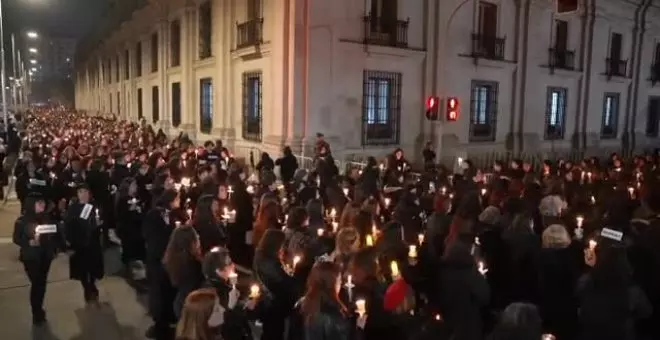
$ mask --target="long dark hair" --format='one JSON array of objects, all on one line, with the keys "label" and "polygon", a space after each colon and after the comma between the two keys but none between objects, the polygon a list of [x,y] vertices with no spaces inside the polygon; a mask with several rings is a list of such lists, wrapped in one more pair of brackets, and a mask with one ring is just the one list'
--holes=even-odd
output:
[{"label": "long dark hair", "polygon": [[184,267],[190,265],[191,260],[201,261],[201,252],[199,247],[198,236],[195,230],[189,226],[183,226],[174,229],[170,237],[163,259],[163,263],[172,283],[175,285],[183,281],[185,271]]},{"label": "long dark hair", "polygon": [[195,208],[194,219],[193,225],[197,226],[204,225],[214,224],[218,222],[216,217],[213,212],[212,206],[215,201],[218,201],[217,196],[205,195],[200,197]]},{"label": "long dark hair", "polygon": [[285,235],[283,231],[276,229],[268,229],[263,235],[255,251],[255,263],[259,259],[267,259],[271,260],[275,259],[279,259],[279,253],[283,246],[285,241]]},{"label": "long dark hair", "polygon": [[341,302],[335,289],[337,280],[341,274],[339,266],[332,262],[319,262],[313,266],[307,281],[307,288],[306,293],[302,302],[301,309],[303,317],[306,323],[310,323],[320,311],[322,304],[333,304],[337,306],[340,313],[345,316],[347,315],[347,309]]}]

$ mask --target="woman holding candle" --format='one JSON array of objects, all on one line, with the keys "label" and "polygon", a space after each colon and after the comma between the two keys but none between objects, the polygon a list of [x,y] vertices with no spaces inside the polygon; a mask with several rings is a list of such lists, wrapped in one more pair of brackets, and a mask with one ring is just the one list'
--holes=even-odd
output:
[{"label": "woman holding candle", "polygon": [[286,317],[292,309],[294,303],[297,298],[294,294],[295,281],[283,268],[283,264],[285,259],[285,252],[284,248],[285,238],[285,234],[281,230],[275,229],[267,229],[255,251],[255,256],[253,268],[255,277],[261,283],[262,289],[260,300],[260,319],[263,324],[263,332],[260,340],[284,340],[284,335]]},{"label": "woman holding candle", "polygon": [[538,304],[542,317],[545,331],[556,335],[558,339],[573,338],[577,329],[577,302],[574,297],[574,293],[577,281],[583,268],[580,247],[574,245],[569,233],[563,225],[551,225],[543,232],[542,241],[542,248],[539,254],[537,267],[538,271]]},{"label": "woman holding candle", "polygon": [[141,228],[144,215],[146,212],[142,202],[138,199],[138,185],[134,178],[130,177],[124,179],[118,189],[118,193],[115,197],[115,208],[117,220],[117,233],[122,243],[122,261],[126,268],[130,270],[137,268],[137,261],[144,261],[146,252]]},{"label": "woman holding candle", "polygon": [[338,296],[342,286],[342,281],[340,269],[337,265],[331,262],[318,262],[313,268],[307,281],[307,290],[300,304],[300,311],[303,321],[304,339],[309,340],[321,339],[350,340],[352,333],[349,318],[350,312],[346,306],[341,302]]},{"label": "woman holding candle", "polygon": [[203,195],[198,201],[195,212],[193,215],[193,226],[198,233],[201,245],[201,250],[202,254],[205,254],[214,247],[219,246],[226,247],[228,239],[227,228],[219,219],[221,212],[220,204],[216,197],[209,195]]},{"label": "woman holding candle", "polygon": [[182,316],[177,324],[175,340],[218,340],[216,329],[224,324],[224,309],[219,302],[219,300],[214,290],[210,288],[194,290],[185,300],[185,304],[183,305]]},{"label": "woman holding candle", "polygon": [[237,287],[238,276],[235,271],[235,266],[227,249],[216,247],[206,254],[203,260],[202,265],[203,272],[206,279],[205,286],[215,288],[220,304],[224,310],[224,322],[220,328],[220,332],[224,339],[248,340],[252,340],[252,334],[248,319],[249,313],[255,309],[256,303],[256,299],[250,299],[244,303],[239,303],[240,293]]},{"label": "woman holding candle", "polygon": [[174,303],[174,311],[176,316],[179,317],[186,296],[192,291],[200,287],[203,280],[201,269],[201,253],[199,237],[194,228],[187,226],[183,226],[175,228],[171,236],[163,258],[163,264],[173,285],[177,289],[177,293]]}]

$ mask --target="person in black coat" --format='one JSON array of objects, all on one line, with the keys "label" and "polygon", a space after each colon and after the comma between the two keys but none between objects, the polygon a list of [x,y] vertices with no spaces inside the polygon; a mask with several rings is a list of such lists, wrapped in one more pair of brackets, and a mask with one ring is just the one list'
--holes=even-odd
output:
[{"label": "person in black coat", "polygon": [[154,322],[153,326],[148,335],[157,339],[168,338],[170,331],[169,326],[175,319],[173,304],[176,292],[163,266],[162,262],[175,222],[171,212],[179,208],[180,202],[178,193],[174,190],[165,190],[156,203],[155,207],[148,212],[143,222],[143,234],[146,246],[146,263],[150,314]]},{"label": "person in black coat", "polygon": [[91,200],[91,194],[88,186],[84,184],[80,184],[77,188],[77,198],[69,207],[66,214],[65,227],[67,240],[73,253],[70,258],[70,278],[80,281],[83,288],[85,301],[90,302],[94,302],[98,301],[99,292],[96,286],[96,281],[101,279],[104,274],[104,268],[103,253],[100,238],[101,234],[100,225],[101,221],[97,206]]},{"label": "person in black coat", "polygon": [[283,183],[288,183],[292,181],[295,173],[299,166],[297,160],[293,154],[289,146],[285,146],[283,150],[283,156],[275,161],[275,165],[280,167],[280,176]]},{"label": "person in black coat", "polygon": [[61,231],[58,227],[56,233],[40,233],[38,226],[52,224],[46,212],[46,203],[43,197],[37,193],[32,193],[26,199],[24,213],[16,220],[13,235],[13,243],[20,247],[20,260],[23,264],[27,275],[30,281],[30,301],[33,323],[37,325],[44,323],[46,319],[43,303],[46,290],[47,280],[51,263],[58,249],[62,246]]},{"label": "person in black coat", "polygon": [[228,250],[224,248],[216,247],[205,255],[202,264],[202,269],[206,280],[203,286],[215,288],[220,304],[224,309],[224,321],[220,328],[220,333],[224,339],[243,340],[252,340],[253,338],[249,322],[251,312],[255,309],[256,303],[256,299],[250,299],[242,305],[240,302],[240,292],[236,287],[238,276],[231,277],[235,274],[235,266],[231,258]]},{"label": "person in black coat", "polygon": [[256,277],[262,287],[262,291],[260,301],[260,318],[263,324],[263,332],[260,340],[284,340],[285,323],[287,316],[290,312],[296,299],[294,295],[294,288],[295,284],[294,280],[283,268],[282,261],[283,249],[285,241],[285,235],[281,230],[273,229],[268,229],[262,237],[256,250],[253,268]]},{"label": "person in black coat", "polygon": [[144,261],[145,257],[145,250],[144,239],[142,233],[142,222],[145,211],[143,203],[138,197],[138,189],[137,182],[131,176],[124,179],[119,188],[116,198],[115,205],[117,220],[117,232],[122,244],[122,261],[125,266],[129,266],[137,261]]},{"label": "person in black coat", "polygon": [[228,241],[227,230],[227,227],[217,219],[221,213],[220,210],[220,204],[216,196],[208,195],[204,195],[198,201],[195,212],[193,216],[193,225],[199,236],[202,254],[205,254],[213,248],[219,246],[226,247]]}]

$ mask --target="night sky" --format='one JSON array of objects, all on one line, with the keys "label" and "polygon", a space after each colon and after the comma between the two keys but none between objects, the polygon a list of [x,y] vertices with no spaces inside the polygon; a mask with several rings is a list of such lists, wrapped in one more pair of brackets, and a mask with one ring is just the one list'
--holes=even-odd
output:
[{"label": "night sky", "polygon": [[5,20],[5,34],[9,35],[13,31],[23,31],[32,29],[52,35],[80,38],[87,34],[97,22],[110,0],[2,0]]}]

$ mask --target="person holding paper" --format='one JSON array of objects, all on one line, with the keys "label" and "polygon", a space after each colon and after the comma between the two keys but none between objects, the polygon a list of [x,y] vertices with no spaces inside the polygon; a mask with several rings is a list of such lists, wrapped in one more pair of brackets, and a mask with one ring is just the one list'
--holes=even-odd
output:
[{"label": "person holding paper", "polygon": [[58,249],[62,244],[61,234],[56,225],[51,222],[46,211],[46,201],[40,193],[30,193],[25,200],[25,211],[15,222],[12,242],[20,247],[20,260],[30,281],[30,301],[32,312],[33,324],[38,325],[42,324],[47,320],[43,306],[49,269],[52,261]]},{"label": "person holding paper", "polygon": [[89,303],[98,301],[98,290],[96,286],[96,281],[101,279],[104,274],[104,267],[102,247],[100,239],[101,235],[101,231],[99,225],[100,219],[96,208],[91,200],[91,194],[89,188],[86,184],[80,184],[77,188],[77,197],[68,208],[66,216],[65,224],[67,240],[73,253],[70,258],[70,278],[81,282],[83,288],[85,301]]}]

